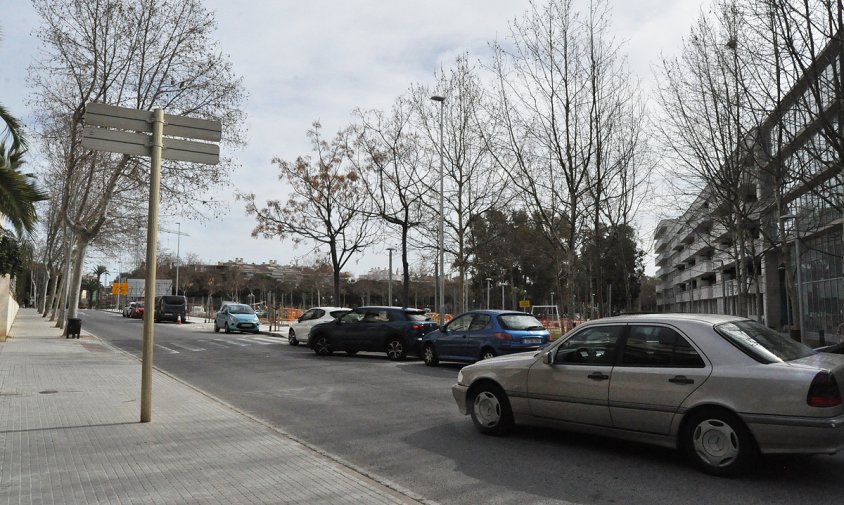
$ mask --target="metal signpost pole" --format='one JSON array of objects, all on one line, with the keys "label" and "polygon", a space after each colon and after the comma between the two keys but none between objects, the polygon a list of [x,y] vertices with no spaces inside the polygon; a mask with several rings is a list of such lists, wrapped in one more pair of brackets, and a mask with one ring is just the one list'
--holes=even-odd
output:
[{"label": "metal signpost pole", "polygon": [[163,134],[164,116],[163,109],[157,107],[154,112],[151,157],[151,174],[148,219],[148,229],[146,263],[144,320],[142,358],[141,408],[141,422],[150,422],[152,415],[151,403],[152,393],[152,366],[154,338],[153,332],[156,271],[157,260],[156,255],[161,161],[163,146]]},{"label": "metal signpost pole", "polygon": [[386,249],[389,251],[389,261],[388,284],[388,301],[387,305],[391,307],[393,303],[392,292],[392,254],[395,249],[396,248],[390,247]]}]

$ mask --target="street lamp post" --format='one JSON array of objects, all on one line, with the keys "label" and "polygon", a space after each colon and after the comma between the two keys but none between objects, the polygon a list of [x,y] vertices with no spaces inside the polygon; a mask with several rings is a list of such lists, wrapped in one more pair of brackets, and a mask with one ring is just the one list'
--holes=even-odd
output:
[{"label": "street lamp post", "polygon": [[492,278],[488,277],[486,278],[487,284],[487,309],[491,308],[490,296],[491,282]]},{"label": "street lamp post", "polygon": [[175,284],[176,282],[175,295],[178,296],[179,294],[179,278],[180,256],[180,239],[181,235],[180,226],[180,222],[177,222],[177,250],[176,273]]},{"label": "street lamp post", "polygon": [[439,102],[440,106],[440,115],[439,119],[440,127],[440,144],[439,148],[440,154],[439,183],[440,183],[439,206],[438,250],[439,254],[439,311],[439,322],[440,326],[444,325],[445,306],[444,285],[444,145],[443,140],[444,96],[431,96],[431,100]]},{"label": "street lamp post", "polygon": [[392,306],[393,301],[392,294],[392,255],[395,248],[390,247],[386,249],[389,251],[389,261],[388,284],[388,305]]},{"label": "street lamp post", "polygon": [[122,267],[121,262],[122,261],[118,260],[118,264],[117,285],[117,292],[116,307],[119,311],[120,307],[120,300],[121,278],[121,273]]},{"label": "street lamp post", "polygon": [[721,298],[722,302],[722,313],[725,314],[727,313],[726,308],[725,282],[724,260],[719,259],[717,260],[720,264],[721,276],[721,288],[722,294]]},{"label": "street lamp post", "polygon": [[799,341],[803,343],[804,335],[804,324],[802,292],[801,266],[800,257],[800,239],[797,216],[793,214],[788,214],[778,217],[783,221],[793,221],[793,226],[795,249],[796,281],[797,287],[797,315],[799,331]]},{"label": "street lamp post", "polygon": [[551,304],[553,307],[554,303],[554,298],[555,292],[553,291],[550,292],[551,298]]},{"label": "street lamp post", "polygon": [[500,309],[505,310],[505,287],[509,284],[506,282],[502,282],[501,285],[502,305]]}]

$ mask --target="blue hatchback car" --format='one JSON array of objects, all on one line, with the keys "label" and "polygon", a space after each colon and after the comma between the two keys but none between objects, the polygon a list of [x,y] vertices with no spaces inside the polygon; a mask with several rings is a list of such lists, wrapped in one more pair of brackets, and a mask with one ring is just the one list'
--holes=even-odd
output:
[{"label": "blue hatchback car", "polygon": [[513,311],[489,310],[478,310],[460,314],[439,330],[429,333],[422,338],[422,355],[427,366],[435,366],[441,361],[457,361],[470,363],[500,355],[519,352],[534,351],[549,342],[550,335],[539,320],[531,314]]}]

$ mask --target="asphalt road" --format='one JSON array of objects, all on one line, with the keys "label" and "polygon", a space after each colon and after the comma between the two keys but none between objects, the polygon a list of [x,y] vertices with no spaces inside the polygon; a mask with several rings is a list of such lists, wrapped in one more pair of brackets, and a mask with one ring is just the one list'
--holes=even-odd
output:
[{"label": "asphalt road", "polygon": [[[764,457],[754,472],[739,479],[716,478],[701,473],[687,465],[679,453],[665,449],[537,427],[518,426],[513,434],[500,439],[477,434],[469,418],[458,413],[450,391],[460,366],[447,364],[431,369],[417,359],[395,364],[382,354],[362,353],[357,356],[316,357],[309,348],[289,346],[285,340],[264,336],[214,333],[207,324],[156,324],[155,366],[206,392],[309,443],[425,497],[444,504],[525,504],[529,503],[644,504],[811,504],[840,502],[844,493],[844,456]],[[143,322],[104,312],[82,311],[83,328],[114,345],[139,356]]]}]

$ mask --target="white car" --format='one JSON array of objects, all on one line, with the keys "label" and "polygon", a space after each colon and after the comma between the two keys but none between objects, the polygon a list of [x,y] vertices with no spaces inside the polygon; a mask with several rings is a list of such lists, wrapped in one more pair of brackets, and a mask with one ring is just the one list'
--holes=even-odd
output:
[{"label": "white car", "polygon": [[290,345],[295,346],[302,342],[307,343],[310,330],[315,325],[325,322],[329,322],[351,311],[351,309],[338,307],[315,307],[308,310],[290,326],[288,337],[288,341]]}]

